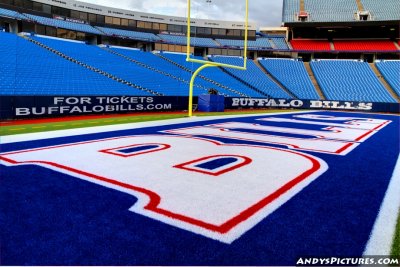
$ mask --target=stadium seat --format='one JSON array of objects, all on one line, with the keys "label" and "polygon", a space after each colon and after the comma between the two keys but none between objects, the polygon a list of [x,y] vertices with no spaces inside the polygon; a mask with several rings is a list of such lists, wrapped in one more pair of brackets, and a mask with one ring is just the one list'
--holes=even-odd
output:
[{"label": "stadium seat", "polygon": [[0,17],[5,17],[17,19],[26,19],[26,17],[25,17],[21,14],[15,11],[10,10],[2,8],[0,8]]},{"label": "stadium seat", "polygon": [[[183,80],[184,80],[188,85],[191,79],[192,73],[180,68],[176,65],[152,53],[129,49],[117,48],[110,48],[114,51],[118,53],[140,62],[146,65]],[[197,95],[207,93],[209,88],[214,88],[218,90],[222,94],[226,96],[239,96],[238,94],[232,91],[226,89],[203,79],[197,78],[195,81],[194,91],[194,95]],[[188,91],[185,92],[188,93]]]},{"label": "stadium seat", "polygon": [[35,39],[73,58],[123,79],[145,88],[164,95],[173,96],[186,96],[188,91],[188,83],[183,82],[155,71],[129,61],[123,57],[114,54],[106,50],[96,46],[87,45],[82,43],[72,42],[66,42],[62,40],[35,37]]},{"label": "stadium seat", "polygon": [[400,8],[400,1],[396,0],[387,0],[383,1],[369,0],[361,0],[361,2],[366,10],[370,11],[373,20],[384,21],[389,20],[393,20],[397,21],[399,20]]},{"label": "stadium seat", "polygon": [[351,40],[336,40],[333,42],[336,51],[398,51],[396,47],[392,41],[388,40],[359,40],[355,41]]},{"label": "stadium seat", "polygon": [[384,61],[379,61],[375,63],[377,67],[384,77],[385,79],[390,85],[399,97],[400,97],[400,61],[398,60],[386,60]]},{"label": "stadium seat", "polygon": [[[268,38],[260,37],[255,40],[248,40],[248,48],[257,49],[271,49],[273,48]],[[216,39],[216,40],[221,46],[226,47],[235,47],[240,48],[244,47],[244,39],[242,40],[221,39]]]},{"label": "stadium seat", "polygon": [[[253,89],[236,79],[219,68],[207,68],[202,71],[196,80],[200,79],[200,76],[205,76],[205,77],[236,91],[240,92],[245,95],[253,97],[263,97],[263,95],[253,90]],[[200,64],[186,61],[186,55],[181,54],[169,53],[161,53],[162,57],[166,58],[187,69],[192,73],[198,68],[200,67]],[[196,57],[191,57],[199,60],[204,60],[203,58],[194,56]],[[219,86],[218,88],[212,87],[219,90]]]},{"label": "stadium seat", "polygon": [[307,11],[309,15],[309,21],[314,22],[333,22],[354,21],[356,18],[354,14],[358,11],[357,2],[354,0],[304,0],[304,5],[305,11]]},{"label": "stadium seat", "polygon": [[[186,45],[187,43],[187,38],[186,36],[174,35],[162,34],[158,34],[159,37],[166,43],[181,45]],[[204,47],[218,47],[220,46],[211,39],[212,38],[207,38],[191,37],[191,46]]]},{"label": "stadium seat", "polygon": [[320,60],[316,61],[312,61],[310,65],[321,88],[328,100],[344,100],[357,101],[380,102],[385,102],[396,103],[395,99],[391,96],[375,75],[367,62],[363,62],[352,60]]},{"label": "stadium seat", "polygon": [[290,50],[289,46],[288,45],[284,36],[277,36],[273,37],[269,37],[270,41],[273,45],[275,49],[282,50]]},{"label": "stadium seat", "polygon": [[297,22],[297,15],[300,11],[300,0],[284,0],[283,3],[283,18],[282,18],[284,22]]},{"label": "stadium seat", "polygon": [[80,23],[73,22],[56,19],[38,16],[24,13],[23,15],[32,20],[40,24],[41,24],[58,28],[60,28],[77,31],[80,32],[90,33],[98,35],[102,35],[102,32],[88,24]]},{"label": "stadium seat", "polygon": [[140,32],[123,30],[110,28],[102,27],[95,27],[106,34],[104,35],[113,36],[119,36],[121,37],[128,38],[136,40],[155,41],[160,41],[160,38],[155,35],[156,34],[150,33]]},{"label": "stadium seat", "polygon": [[329,41],[325,40],[307,40],[295,39],[290,42],[292,46],[293,50],[304,51],[330,51],[331,49]]},{"label": "stadium seat", "polygon": [[0,32],[0,57],[2,61],[0,65],[0,89],[0,95],[88,95],[142,95],[142,92],[126,85],[120,83],[94,72],[54,54],[47,50],[16,35],[7,33]]},{"label": "stadium seat", "polygon": [[[240,92],[245,95],[253,97],[263,97],[263,95],[255,91],[251,88],[245,84],[236,79],[219,68],[205,68],[200,74],[200,76],[205,76],[205,77],[236,91]],[[186,55],[173,53],[162,53],[161,56],[170,60],[174,62],[180,66],[190,70],[191,73],[195,71],[201,65],[197,63],[187,62],[186,59]],[[200,57],[195,56],[191,58],[201,60],[205,60]],[[219,90],[221,86],[217,87],[213,86],[213,88]],[[202,79],[199,76],[196,80]]]},{"label": "stadium seat", "polygon": [[291,59],[260,59],[259,62],[269,73],[289,90],[295,96],[300,99],[318,99],[320,98],[315,89],[310,79],[308,74],[302,61]]},{"label": "stadium seat", "polygon": [[[247,63],[247,71],[238,70],[230,68],[224,68],[227,72],[250,85],[251,86],[273,98],[283,98],[287,99],[291,98],[287,93],[266,75],[253,61],[249,60]],[[243,66],[243,58],[235,57],[216,56],[209,58],[213,61],[221,63],[234,65],[239,66]]]}]

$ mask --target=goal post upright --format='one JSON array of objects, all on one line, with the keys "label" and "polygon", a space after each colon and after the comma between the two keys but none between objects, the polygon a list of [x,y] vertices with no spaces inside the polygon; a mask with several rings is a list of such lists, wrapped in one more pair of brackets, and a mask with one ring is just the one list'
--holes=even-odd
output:
[{"label": "goal post upright", "polygon": [[187,46],[186,61],[195,63],[204,64],[198,68],[192,75],[189,88],[189,93],[188,116],[192,118],[193,102],[193,91],[194,81],[196,77],[200,72],[202,70],[208,67],[220,67],[231,68],[241,70],[247,70],[247,51],[248,43],[247,45],[248,35],[248,11],[249,9],[248,4],[248,0],[245,0],[245,24],[244,49],[243,56],[244,60],[243,62],[243,66],[240,66],[215,62],[203,60],[194,59],[190,57],[191,47],[191,0],[187,0]]}]

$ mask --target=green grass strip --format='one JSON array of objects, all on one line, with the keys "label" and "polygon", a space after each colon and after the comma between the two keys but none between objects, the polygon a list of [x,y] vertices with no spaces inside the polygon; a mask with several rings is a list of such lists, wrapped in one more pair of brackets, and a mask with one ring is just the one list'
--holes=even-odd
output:
[{"label": "green grass strip", "polygon": [[[32,124],[14,125],[10,126],[2,125],[0,128],[0,136],[1,136],[30,133],[49,131],[72,129],[89,127],[121,124],[130,123],[153,121],[174,119],[187,117],[186,113],[176,114],[161,114],[143,115],[137,115],[127,116],[92,119],[88,119],[72,121],[64,121]],[[251,114],[270,113],[283,112],[280,110],[253,110],[255,111],[233,112],[226,112],[222,113],[218,112],[204,113],[196,113],[195,116],[212,116],[235,115]]]},{"label": "green grass strip", "polygon": [[397,224],[395,234],[394,241],[391,254],[392,257],[400,257],[400,213],[399,211],[399,216],[397,220]]}]

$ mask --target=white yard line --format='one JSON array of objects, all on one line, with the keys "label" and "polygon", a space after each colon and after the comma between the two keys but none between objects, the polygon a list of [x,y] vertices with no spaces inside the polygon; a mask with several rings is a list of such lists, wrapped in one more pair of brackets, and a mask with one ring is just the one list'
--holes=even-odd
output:
[{"label": "white yard line", "polygon": [[390,255],[398,217],[400,208],[400,154],[399,156],[393,174],[384,199],[381,206],[367,245],[364,252],[364,256],[378,255],[388,256]]},{"label": "white yard line", "polygon": [[196,117],[192,117],[164,120],[145,122],[132,123],[120,124],[104,126],[90,127],[74,129],[62,130],[51,131],[36,133],[32,133],[12,135],[6,136],[0,136],[0,144],[3,144],[19,142],[46,139],[61,137],[82,135],[86,134],[90,134],[123,130],[135,129],[158,126],[174,125],[176,124],[196,122],[224,119],[243,117],[272,116],[283,114],[309,113],[311,111],[297,111],[295,112],[271,113],[261,114],[263,113],[256,114],[232,115],[218,116]]}]

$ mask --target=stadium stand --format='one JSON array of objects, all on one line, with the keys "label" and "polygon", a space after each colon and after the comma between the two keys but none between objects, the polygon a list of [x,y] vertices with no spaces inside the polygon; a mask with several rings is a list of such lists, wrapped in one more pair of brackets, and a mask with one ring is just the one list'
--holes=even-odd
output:
[{"label": "stadium stand", "polygon": [[300,0],[284,0],[283,3],[283,21],[288,22],[296,22],[297,20],[297,14],[299,13],[300,9]]},{"label": "stadium stand", "polygon": [[[147,65],[151,67],[151,68],[155,68],[163,72],[183,80],[188,84],[191,78],[191,73],[186,71],[171,63],[152,53],[135,50],[119,48],[110,48],[114,51],[120,54]],[[196,95],[207,92],[209,88],[214,88],[218,90],[222,94],[226,96],[239,96],[239,94],[221,87],[216,88],[216,85],[207,81],[199,78],[195,80],[195,86],[198,87]]]},{"label": "stadium stand", "polygon": [[95,27],[98,29],[106,34],[106,35],[111,36],[118,36],[137,40],[154,41],[160,41],[159,37],[152,33],[139,32],[116,29],[103,27]]},{"label": "stadium stand", "polygon": [[396,0],[387,0],[383,1],[371,0],[361,0],[361,2],[366,10],[370,11],[372,16],[372,19],[378,21],[399,20],[400,16],[400,1]]},{"label": "stadium stand", "polygon": [[[261,94],[245,84],[236,79],[219,68],[205,68],[199,75],[197,79],[200,79],[202,76],[215,82],[222,85],[234,90],[240,92],[245,95],[253,97],[263,97],[266,95]],[[173,53],[160,53],[159,55],[166,59],[174,62],[182,68],[183,67],[192,74],[201,64],[186,61],[186,55]],[[192,58],[200,60],[204,60],[202,57],[194,56]],[[212,87],[218,90],[219,88]]]},{"label": "stadium stand", "polygon": [[[255,40],[248,40],[248,47],[250,48],[263,49],[271,49],[273,48],[271,44],[268,39],[269,38],[264,38],[260,37],[262,38],[258,38],[254,41]],[[244,47],[244,40],[240,40],[220,39],[216,39],[216,40],[221,46],[226,47],[237,47],[241,48]]]},{"label": "stadium stand", "polygon": [[24,13],[23,15],[39,24],[56,27],[56,28],[60,28],[77,31],[82,32],[95,34],[102,35],[102,32],[88,24],[71,22],[58,19],[55,19],[38,16]]},{"label": "stadium stand", "polygon": [[[158,34],[158,35],[164,42],[174,44],[182,45],[186,45],[187,44],[187,40],[186,36],[173,35],[163,34]],[[217,45],[212,39],[208,38],[191,37],[191,46],[210,47],[218,47],[218,43]]]},{"label": "stadium stand", "polygon": [[385,79],[390,85],[399,97],[400,97],[400,61],[398,60],[392,60],[388,61],[384,60],[385,61],[378,61],[377,60],[376,65],[379,71],[381,72]]},{"label": "stadium stand", "polygon": [[309,77],[304,65],[302,61],[300,61],[293,59],[260,59],[259,62],[270,74],[282,84],[293,94],[298,98],[303,99],[320,99]]},{"label": "stadium stand", "polygon": [[396,102],[380,82],[366,62],[351,60],[318,60],[316,61],[312,61],[310,65],[320,86],[328,100],[368,101],[369,102],[387,102],[394,103]]},{"label": "stadium stand", "polygon": [[392,41],[388,40],[334,40],[334,46],[336,51],[398,51],[397,48]]},{"label": "stadium stand", "polygon": [[0,75],[0,94],[3,95],[138,95],[143,93],[139,91],[101,75],[69,61],[46,50],[16,35],[7,33],[0,32],[0,59],[1,57],[0,71],[3,75]]},{"label": "stadium stand", "polygon": [[[230,68],[227,68],[224,70],[231,74],[235,77],[243,81],[249,85],[257,89],[271,97],[276,98],[285,98],[287,99],[292,98],[273,81],[263,73],[261,69],[257,67],[253,61],[247,61],[247,70],[243,71]],[[235,57],[214,56],[209,58],[212,61],[227,64],[235,65],[239,66],[243,66],[243,58]]]},{"label": "stadium stand", "polygon": [[275,36],[277,37],[269,37],[270,42],[273,44],[272,47],[279,50],[290,50],[290,49],[286,41],[284,36],[278,36],[280,37]]},{"label": "stadium stand", "polygon": [[34,39],[71,57],[94,67],[141,86],[164,95],[173,95],[177,96],[182,95],[187,95],[187,85],[172,78],[135,64],[96,46],[87,45],[82,43],[68,42],[58,39],[53,39],[34,37]]},{"label": "stadium stand", "polygon": [[10,10],[6,9],[0,8],[0,17],[7,17],[17,19],[26,19],[26,17],[25,17],[21,14],[15,11]]},{"label": "stadium stand", "polygon": [[324,22],[331,22],[354,21],[355,19],[355,13],[357,12],[358,8],[355,0],[304,0],[304,5],[305,9],[309,14],[309,21]]},{"label": "stadium stand", "polygon": [[330,51],[331,49],[330,42],[326,40],[308,40],[294,39],[289,42],[292,46],[293,50],[304,51]]}]

